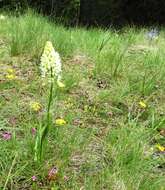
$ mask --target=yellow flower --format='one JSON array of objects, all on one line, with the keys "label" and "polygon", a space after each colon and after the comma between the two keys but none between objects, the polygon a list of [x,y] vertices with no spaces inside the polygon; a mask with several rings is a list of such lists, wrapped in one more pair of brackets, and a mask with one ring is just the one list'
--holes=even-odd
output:
[{"label": "yellow flower", "polygon": [[7,70],[8,74],[13,74],[15,72],[12,68],[8,68]]},{"label": "yellow flower", "polygon": [[63,83],[59,80],[57,80],[57,83],[58,87],[63,88],[65,88],[65,84]]},{"label": "yellow flower", "polygon": [[34,102],[30,103],[30,106],[33,111],[37,112],[41,110],[41,104],[37,102]]},{"label": "yellow flower", "polygon": [[7,73],[6,78],[10,80],[13,80],[17,77],[13,74],[8,74]]},{"label": "yellow flower", "polygon": [[146,102],[140,101],[139,104],[141,108],[146,108],[148,106],[144,103]]},{"label": "yellow flower", "polygon": [[165,151],[165,147],[164,147],[159,144],[157,144],[156,147],[159,151],[164,152]]},{"label": "yellow flower", "polygon": [[66,123],[67,122],[63,119],[56,119],[55,122],[56,125],[61,126],[65,125]]}]

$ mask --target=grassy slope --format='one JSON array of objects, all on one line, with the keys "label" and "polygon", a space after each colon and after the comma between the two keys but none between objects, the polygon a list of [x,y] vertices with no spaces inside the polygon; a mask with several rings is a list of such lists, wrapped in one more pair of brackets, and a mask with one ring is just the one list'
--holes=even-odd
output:
[{"label": "grassy slope", "polygon": [[[118,190],[163,190],[164,181],[164,155],[155,149],[155,143],[165,144],[163,130],[165,123],[165,93],[164,35],[162,31],[158,40],[150,42],[145,38],[145,29],[138,30],[127,28],[120,32],[93,29],[87,30],[79,28],[67,29],[52,23],[41,17],[32,13],[17,18],[10,16],[4,21],[0,21],[0,132],[10,131],[13,138],[9,141],[0,140],[0,187],[6,183],[8,188],[13,190],[24,189],[80,189],[91,190],[95,189]],[[33,151],[35,137],[31,134],[32,127],[38,127],[45,113],[47,98],[47,87],[42,86],[38,64],[46,40],[51,40],[63,59],[63,79],[66,85],[65,89],[61,91],[57,89],[57,98],[53,100],[52,111],[52,126],[44,156],[44,160],[40,165],[36,165],[33,160],[34,156]],[[57,178],[53,181],[47,181],[48,170],[55,165],[59,170]],[[42,110],[38,113],[32,113],[29,105],[31,101],[39,101],[42,105]],[[10,81],[5,78],[7,68],[14,68],[18,79]],[[66,119],[67,125],[59,128],[53,124],[54,119],[61,117]],[[144,100],[148,106],[144,109],[140,108],[139,100]],[[32,182],[31,177],[37,175],[37,182]],[[68,181],[64,180],[64,176],[70,177]]]}]

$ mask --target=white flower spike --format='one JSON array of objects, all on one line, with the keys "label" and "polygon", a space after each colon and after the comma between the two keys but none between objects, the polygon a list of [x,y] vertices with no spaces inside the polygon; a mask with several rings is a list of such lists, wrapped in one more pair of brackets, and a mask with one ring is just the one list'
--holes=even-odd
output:
[{"label": "white flower spike", "polygon": [[52,77],[58,80],[62,79],[61,78],[61,64],[62,66],[60,56],[58,52],[56,52],[52,44],[52,42],[48,41],[47,41],[42,55],[41,58],[41,66],[40,64],[41,74],[43,78],[45,78],[47,74],[49,79],[50,77],[52,80]]}]

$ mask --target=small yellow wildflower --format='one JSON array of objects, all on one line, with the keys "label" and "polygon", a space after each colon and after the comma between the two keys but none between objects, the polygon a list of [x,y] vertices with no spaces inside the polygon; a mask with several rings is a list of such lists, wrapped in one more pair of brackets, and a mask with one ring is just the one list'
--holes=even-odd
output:
[{"label": "small yellow wildflower", "polygon": [[15,72],[12,68],[8,68],[7,71],[8,74],[13,74]]},{"label": "small yellow wildflower", "polygon": [[164,152],[165,151],[165,147],[160,145],[161,144],[157,144],[156,147],[159,151]]},{"label": "small yellow wildflower", "polygon": [[41,104],[37,102],[32,102],[30,105],[31,109],[36,112],[40,111],[41,109]]},{"label": "small yellow wildflower", "polygon": [[7,73],[6,78],[10,80],[13,80],[17,77],[13,74],[8,74]]},{"label": "small yellow wildflower", "polygon": [[140,101],[139,104],[141,108],[146,108],[148,106],[144,103],[146,102]]},{"label": "small yellow wildflower", "polygon": [[63,119],[56,119],[55,122],[56,125],[61,126],[65,125],[66,123],[67,122]]},{"label": "small yellow wildflower", "polygon": [[63,88],[65,88],[65,84],[63,83],[59,80],[57,80],[57,83],[58,87]]}]

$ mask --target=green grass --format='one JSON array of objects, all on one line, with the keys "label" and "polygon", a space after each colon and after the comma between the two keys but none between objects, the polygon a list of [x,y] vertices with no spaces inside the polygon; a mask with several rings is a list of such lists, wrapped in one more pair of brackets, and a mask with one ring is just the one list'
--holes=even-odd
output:
[{"label": "green grass", "polygon": [[[20,190],[25,189],[77,190],[81,189],[88,190],[164,190],[165,179],[164,153],[159,151],[154,145],[158,144],[165,146],[164,134],[165,126],[165,66],[164,29],[162,28],[158,40],[148,41],[146,37],[146,29],[125,28],[121,31],[97,29],[73,28],[66,28],[56,23],[53,23],[29,10],[27,14],[17,17],[10,15],[4,20],[0,20],[0,148],[0,189]],[[63,63],[63,80],[66,86],[63,90],[56,88],[51,108],[52,120],[47,142],[44,149],[43,161],[39,164],[34,162],[34,153],[35,137],[31,132],[32,127],[38,129],[45,116],[48,96],[48,86],[43,86],[39,69],[40,59],[46,40],[52,41],[56,50],[60,53]],[[30,109],[31,101],[41,102],[42,108],[37,114]],[[58,167],[58,174],[54,180],[48,180],[48,172],[54,166]],[[13,68],[17,77],[15,80],[8,80],[6,76],[8,68]],[[58,127],[54,123],[56,118],[64,118],[68,123],[64,126]],[[11,132],[12,138],[6,142],[1,135],[6,131]],[[142,109],[139,105],[139,101],[144,101],[148,107]],[[31,179],[34,175],[38,178],[34,183]]]}]

